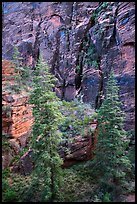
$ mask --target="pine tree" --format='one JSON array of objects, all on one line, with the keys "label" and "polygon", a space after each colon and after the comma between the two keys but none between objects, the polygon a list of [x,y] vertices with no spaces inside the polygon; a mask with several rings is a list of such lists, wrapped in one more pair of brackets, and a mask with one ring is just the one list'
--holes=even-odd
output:
[{"label": "pine tree", "polygon": [[30,85],[32,84],[28,83],[30,81],[29,77],[30,78],[31,71],[29,67],[25,66],[23,66],[23,62],[22,64],[23,59],[20,55],[20,53],[17,47],[15,45],[13,48],[13,54],[12,58],[13,58],[12,60],[15,74],[13,76],[14,80],[14,84],[12,86],[10,85],[12,89],[13,90],[17,93],[20,93],[23,89],[28,91],[28,86],[32,86]]},{"label": "pine tree", "polygon": [[[35,166],[33,176],[33,193],[37,192],[40,186],[41,196],[40,201],[53,201],[59,195],[59,191],[61,179],[61,169],[62,161],[58,153],[58,146],[60,141],[61,135],[58,130],[59,123],[63,120],[63,116],[59,110],[59,107],[61,102],[53,90],[55,79],[49,71],[47,64],[43,60],[41,56],[36,66],[36,70],[34,71],[33,90],[30,96],[30,103],[33,104],[33,115],[35,119],[34,126],[33,124],[32,148],[34,152],[34,160]],[[36,186],[36,191],[34,190]]]},{"label": "pine tree", "polygon": [[102,105],[98,111],[98,128],[99,134],[97,140],[98,140],[96,148],[95,160],[96,162],[96,170],[100,170],[101,174],[102,172],[102,177],[105,182],[109,184],[109,182],[113,184],[118,189],[124,180],[126,175],[126,171],[130,170],[131,166],[130,162],[127,157],[125,153],[125,149],[126,149],[128,142],[126,135],[126,131],[123,128],[124,118],[124,114],[121,108],[122,103],[120,102],[118,94],[119,92],[119,88],[115,79],[113,71],[111,71],[110,76],[107,83],[106,92],[106,98],[103,102]]}]

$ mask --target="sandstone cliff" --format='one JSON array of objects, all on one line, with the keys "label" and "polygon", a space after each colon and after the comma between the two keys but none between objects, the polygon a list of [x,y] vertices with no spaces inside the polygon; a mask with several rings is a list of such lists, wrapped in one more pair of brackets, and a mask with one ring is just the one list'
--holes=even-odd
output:
[{"label": "sandstone cliff", "polygon": [[[23,64],[28,66],[30,69],[34,69],[40,53],[50,66],[52,73],[56,76],[57,80],[55,91],[60,98],[70,101],[79,96],[85,102],[92,104],[93,109],[98,108],[101,104],[105,94],[106,82],[111,69],[113,69],[117,79],[120,90],[120,97],[123,103],[123,109],[126,113],[125,130],[134,129],[135,114],[135,97],[134,93],[135,79],[135,2],[57,2],[3,2],[3,22],[2,51],[3,57],[2,76],[3,84],[2,103],[3,107],[2,118],[3,118],[2,125],[3,131],[11,136],[10,143],[16,153],[26,145],[28,136],[33,122],[31,109],[28,103],[28,97],[26,93],[14,94],[5,90],[5,85],[8,81],[11,85],[15,82],[12,78],[14,71],[11,65],[7,60],[11,60],[13,53],[13,47],[17,46],[21,56],[23,57]],[[62,155],[66,160],[66,166],[78,160],[80,161],[91,157],[89,153],[92,145],[89,137],[84,139],[80,137],[76,137],[75,143],[69,145],[72,153],[68,155]],[[6,156],[2,158],[6,166],[8,166],[13,157],[6,151]]]},{"label": "sandstone cliff", "polygon": [[52,71],[58,80],[56,87],[57,96],[69,101],[80,95],[84,102],[90,102],[94,108],[99,107],[105,94],[105,86],[110,70],[113,68],[120,87],[120,97],[123,103],[123,108],[126,113],[126,123],[125,128],[128,130],[134,128],[134,85],[135,63],[135,2],[60,2],[5,2],[3,5],[3,59],[11,59],[13,51],[13,45],[16,45],[24,59],[23,63],[29,65],[33,69],[40,54],[42,54],[44,58],[48,63]]},{"label": "sandstone cliff", "polygon": [[9,85],[10,87],[15,84],[14,79],[14,74],[15,76],[14,67],[9,61],[3,60],[2,65],[2,131],[4,135],[9,137],[8,142],[9,140],[9,151],[6,150],[4,146],[3,147],[3,168],[7,167],[10,163],[15,155],[19,153],[21,149],[25,147],[27,143],[31,130],[33,121],[31,106],[28,103],[28,96],[26,92],[22,91],[19,94],[15,93],[9,89]]}]

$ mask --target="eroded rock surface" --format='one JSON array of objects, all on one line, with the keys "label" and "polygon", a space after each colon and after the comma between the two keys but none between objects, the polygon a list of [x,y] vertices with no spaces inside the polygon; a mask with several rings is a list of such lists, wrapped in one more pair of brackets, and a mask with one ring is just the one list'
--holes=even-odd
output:
[{"label": "eroded rock surface", "polygon": [[[10,141],[10,144],[17,153],[21,147],[25,147],[32,124],[33,120],[30,106],[28,104],[28,95],[24,92],[17,95],[12,93],[6,89],[6,83],[14,84],[14,69],[8,60],[12,59],[13,51],[13,47],[17,46],[20,53],[23,58],[23,64],[28,66],[32,69],[34,69],[38,58],[41,53],[50,67],[52,72],[56,76],[57,80],[55,90],[57,95],[62,99],[70,101],[77,97],[85,102],[89,102],[95,109],[99,107],[104,99],[106,83],[111,69],[113,69],[117,79],[120,90],[120,98],[123,103],[122,107],[126,114],[125,130],[134,129],[135,123],[135,95],[134,91],[135,81],[135,2],[58,2],[3,2],[3,24],[2,52],[4,61],[2,69],[2,103],[3,107],[2,116],[2,128],[5,133],[13,137],[17,141]],[[77,138],[74,144],[70,144],[70,154],[65,156],[68,162],[72,163],[77,160],[87,159],[90,145],[90,138]],[[6,162],[6,167],[12,159],[12,155],[6,152],[6,156],[2,159]]]},{"label": "eroded rock surface", "polygon": [[21,157],[18,162],[16,162],[13,164],[12,164],[11,168],[12,172],[17,173],[19,173],[23,175],[27,175],[31,173],[34,167],[33,161],[32,158],[32,150],[30,149],[22,156]]},{"label": "eroded rock surface", "polygon": [[56,86],[56,93],[61,98],[69,101],[80,95],[84,102],[90,102],[93,106],[93,108],[97,108],[101,105],[109,72],[113,68],[120,87],[120,97],[123,102],[123,109],[126,113],[126,123],[125,127],[127,130],[134,128],[134,86],[135,64],[135,2],[76,2],[3,2],[3,58],[8,59],[12,59],[13,45],[17,46],[23,58],[23,63],[33,68],[36,64],[39,54],[42,54],[45,59],[58,80]]},{"label": "eroded rock surface", "polygon": [[[94,152],[97,141],[97,137],[98,133],[97,124],[96,122],[92,122],[88,127],[86,131],[85,132],[85,135],[83,136],[80,135],[73,138],[72,142],[68,142],[67,144],[61,145],[60,155],[63,159],[64,160],[63,167],[68,167],[76,163],[77,162],[85,161],[91,159],[93,159],[94,155]],[[92,128],[93,132],[92,134],[87,132],[86,132],[89,128]],[[67,148],[67,151],[64,151],[65,148]]]},{"label": "eroded rock surface", "polygon": [[[88,127],[85,131],[85,135],[83,136],[77,136],[73,137],[73,141],[69,141],[68,139],[67,143],[60,144],[59,149],[59,154],[62,159],[63,159],[63,163],[62,167],[64,168],[69,167],[74,164],[94,158],[94,151],[97,140],[98,131],[97,126],[97,122],[95,122],[93,121]],[[34,164],[32,159],[33,155],[33,151],[34,150],[30,149],[22,156],[21,156],[18,162],[14,162],[11,167],[12,172],[19,173],[23,175],[27,175],[30,174],[34,167]],[[93,133],[92,134],[88,134],[88,129],[91,128],[92,128]]]},{"label": "eroded rock surface", "polygon": [[[23,90],[21,93],[15,94],[17,93],[13,93],[7,88],[6,90],[7,82],[10,86],[10,84],[14,84],[14,78],[12,81],[11,76],[14,75],[14,68],[12,68],[13,65],[8,61],[3,61],[2,68],[3,83],[2,86],[3,90],[2,95],[2,103],[3,109],[2,116],[2,126],[3,132],[9,135],[14,138],[19,138],[20,136],[23,137],[23,135],[28,134],[28,133],[31,129],[31,128],[33,121],[31,106],[28,103],[28,95]],[[7,71],[10,70],[10,72]]]},{"label": "eroded rock surface", "polygon": [[8,136],[7,140],[9,143],[9,150],[5,150],[5,147],[3,147],[3,167],[5,168],[9,165],[13,158],[16,154],[19,154],[20,150],[26,146],[31,130],[33,122],[33,119],[31,107],[28,103],[28,97],[27,93],[23,92],[23,91],[17,94],[12,92],[8,87],[14,84],[14,78],[12,77],[15,74],[13,66],[11,62],[4,60],[3,59],[2,66],[2,117],[2,128],[3,134]]}]

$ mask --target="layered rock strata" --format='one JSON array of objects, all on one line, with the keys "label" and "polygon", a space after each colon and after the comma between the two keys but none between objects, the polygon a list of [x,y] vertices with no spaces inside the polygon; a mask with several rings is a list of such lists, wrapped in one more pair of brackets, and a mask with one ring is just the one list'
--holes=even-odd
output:
[{"label": "layered rock strata", "polygon": [[23,92],[23,91],[17,94],[12,92],[9,88],[10,86],[14,84],[14,74],[15,76],[14,68],[11,62],[3,60],[2,65],[2,115],[2,130],[4,135],[9,137],[8,142],[9,142],[9,146],[12,150],[7,152],[3,147],[3,167],[7,167],[10,163],[14,155],[19,153],[21,149],[25,147],[27,143],[31,130],[33,122],[33,119],[31,107],[28,103],[28,97],[27,93]]}]

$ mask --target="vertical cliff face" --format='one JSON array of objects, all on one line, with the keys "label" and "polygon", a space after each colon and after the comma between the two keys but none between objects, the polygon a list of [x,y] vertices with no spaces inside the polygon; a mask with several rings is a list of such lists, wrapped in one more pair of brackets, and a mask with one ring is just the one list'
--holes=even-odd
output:
[{"label": "vertical cliff face", "polygon": [[96,2],[5,2],[3,5],[3,59],[12,59],[13,45],[17,46],[23,58],[23,63],[33,69],[35,66],[40,53],[50,66],[51,70],[55,75],[57,79],[56,88],[56,93],[61,98],[70,101],[79,96],[85,102],[90,102],[94,108],[98,108],[100,106],[104,96],[106,83],[110,70],[113,68],[120,87],[120,97],[123,102],[123,108],[126,113],[126,129],[134,128],[134,84],[135,56],[134,52],[135,36],[135,25],[134,21],[135,13],[135,7],[134,2],[106,2],[102,3]]},{"label": "vertical cliff face", "polygon": [[19,153],[21,149],[25,147],[28,141],[28,138],[30,134],[32,126],[33,120],[32,112],[31,107],[28,103],[28,95],[23,90],[19,93],[15,93],[8,88],[10,85],[10,87],[15,84],[14,77],[15,73],[13,64],[9,61],[3,60],[2,63],[2,130],[4,137],[8,136],[8,140],[7,141],[9,145],[8,146],[8,151],[5,147],[3,143],[3,154],[2,152],[3,158],[3,165],[2,163],[3,168],[7,167],[10,163],[15,155]]},{"label": "vertical cliff face", "polygon": [[135,12],[134,3],[124,2],[126,3],[111,3],[107,4],[105,10],[101,9],[100,14],[97,18],[95,26],[90,30],[91,37],[100,56],[100,69],[102,72],[102,86],[100,86],[100,91],[105,92],[105,87],[108,76],[111,69],[113,68],[120,88],[120,97],[123,103],[123,108],[127,115],[126,120],[126,129],[134,128],[134,105],[135,107],[134,98],[135,100],[134,94],[134,90],[135,82],[134,84],[135,66],[135,29],[134,25],[135,21]]},{"label": "vertical cliff face", "polygon": [[14,70],[14,66],[8,61],[4,60],[2,63],[2,77],[3,80],[2,85],[3,90],[2,97],[2,107],[3,121],[2,126],[3,132],[14,138],[18,138],[21,136],[28,134],[28,133],[31,129],[31,128],[33,121],[31,107],[28,103],[28,97],[27,93],[24,92],[26,91],[21,91],[20,93],[16,93],[12,91],[8,88],[8,85],[12,85],[16,82],[14,82],[14,77],[13,77],[15,74]]}]

